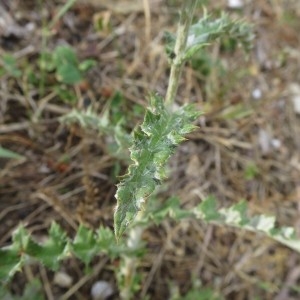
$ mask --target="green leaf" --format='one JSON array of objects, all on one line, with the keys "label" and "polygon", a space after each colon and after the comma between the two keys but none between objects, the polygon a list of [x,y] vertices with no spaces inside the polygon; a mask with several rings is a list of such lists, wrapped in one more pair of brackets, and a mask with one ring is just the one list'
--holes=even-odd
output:
[{"label": "green leaf", "polygon": [[256,164],[254,163],[249,163],[246,167],[244,173],[246,181],[247,180],[252,180],[259,174],[259,170]]},{"label": "green leaf", "polygon": [[247,217],[247,206],[245,200],[228,208],[223,208],[217,211],[213,198],[209,197],[208,199],[204,200],[194,212],[196,217],[220,226],[230,226],[258,233],[262,233],[279,242],[300,253],[300,239],[296,236],[294,228],[290,227],[276,227],[275,222],[275,216],[260,215],[256,215],[252,217]]},{"label": "green leaf", "polygon": [[117,256],[120,252],[121,254],[123,250],[120,250],[122,246],[121,244],[119,245],[117,245],[113,231],[107,228],[105,228],[101,226],[98,231],[97,234],[97,242],[98,246],[101,250],[102,251],[113,257]]},{"label": "green leaf", "polygon": [[97,244],[97,241],[95,233],[91,230],[87,228],[82,225],[80,225],[73,243],[72,252],[87,265],[89,264],[92,259],[96,254],[100,252],[99,248]]},{"label": "green leaf", "polygon": [[74,50],[71,47],[67,46],[57,46],[53,54],[53,59],[56,66],[57,67],[59,67],[61,65],[68,64],[77,66],[78,64],[78,60]]},{"label": "green leaf", "polygon": [[260,215],[255,215],[251,217],[248,216],[248,210],[246,201],[242,201],[228,208],[217,209],[216,200],[211,196],[206,199],[197,207],[191,210],[181,209],[179,200],[175,197],[172,197],[165,202],[162,206],[151,211],[147,211],[144,217],[140,222],[142,224],[148,225],[150,220],[154,221],[156,224],[159,223],[167,217],[169,217],[177,221],[184,218],[196,218],[215,225],[232,227],[266,235],[268,237],[300,253],[300,240],[297,236],[293,227],[276,227],[276,220],[274,216]]},{"label": "green leaf", "polygon": [[[171,197],[165,201],[162,206],[156,208],[151,210],[147,211],[145,215],[141,221],[142,224],[145,224],[145,227],[151,221],[155,223],[155,224],[159,224],[164,220],[167,218],[171,218],[177,221],[193,216],[193,214],[191,211],[185,210],[180,207],[180,199],[177,197]],[[157,201],[152,201],[155,202]]]},{"label": "green leaf", "polygon": [[57,80],[63,83],[70,84],[75,84],[81,81],[82,80],[82,76],[80,71],[79,71],[78,67],[72,64],[63,64],[57,67],[56,75],[57,79]]},{"label": "green leaf", "polygon": [[73,104],[77,102],[77,97],[75,93],[73,91],[62,86],[55,86],[54,89],[56,93],[61,100],[66,103],[71,103]]},{"label": "green leaf", "polygon": [[0,249],[0,281],[6,281],[10,279],[17,271],[20,271],[24,263],[26,249],[30,239],[30,237],[28,233],[23,226],[19,226],[13,233],[12,238],[13,243],[9,246]]},{"label": "green leaf", "polygon": [[59,225],[53,222],[49,230],[48,239],[43,243],[37,243],[21,224],[14,232],[12,239],[13,241],[11,245],[0,249],[0,281],[6,282],[18,271],[22,268],[24,264],[35,260],[43,264],[53,270],[57,270],[62,259],[69,257],[72,253],[87,264],[98,254],[105,253],[111,257],[115,257],[127,252],[124,243],[116,244],[114,233],[111,229],[102,227],[96,232],[86,228],[84,226],[80,226],[76,235],[73,241],[69,238]]},{"label": "green leaf", "polygon": [[96,61],[92,59],[87,59],[80,63],[78,67],[80,71],[85,72],[86,72],[92,68],[96,66]]},{"label": "green leaf", "polygon": [[252,27],[244,22],[240,21],[231,20],[228,15],[222,14],[220,18],[213,20],[211,16],[205,13],[204,17],[190,27],[185,56],[184,58],[187,59],[191,58],[192,56],[202,48],[218,38],[223,38],[227,36],[235,39],[240,43],[241,43],[245,50],[250,50],[252,46],[252,41],[254,37]]},{"label": "green leaf", "polygon": [[58,46],[55,50],[53,54],[53,61],[56,68],[56,76],[58,81],[68,84],[75,84],[81,81],[82,80],[82,76],[81,72],[79,68],[79,63],[76,55],[74,51],[71,47],[67,46]]},{"label": "green leaf", "polygon": [[5,71],[10,75],[17,78],[21,76],[22,74],[21,70],[17,68],[17,62],[15,58],[11,55],[9,54],[5,54],[2,56],[1,63]]},{"label": "green leaf", "polygon": [[57,270],[59,266],[59,261],[65,257],[67,257],[69,253],[68,250],[68,240],[65,233],[58,224],[52,222],[49,232],[49,236],[46,242],[42,245],[38,244],[32,239],[29,240],[26,249],[25,247],[26,254],[37,259],[49,268],[53,270]]},{"label": "green leaf", "polygon": [[21,270],[22,264],[22,259],[21,261],[19,252],[12,248],[8,248],[4,249],[0,249],[0,282],[3,281],[5,282],[9,280],[16,272]]},{"label": "green leaf", "polygon": [[198,208],[201,213],[204,220],[208,222],[211,221],[220,219],[221,216],[217,210],[217,205],[216,201],[214,197],[209,197],[199,205]]},{"label": "green leaf", "polygon": [[249,221],[246,215],[247,211],[246,201],[243,201],[236,204],[227,209],[221,209],[220,212],[223,212],[224,210],[223,218],[224,216],[224,222],[228,224],[235,224],[241,226],[242,226],[248,223]]},{"label": "green leaf", "polygon": [[16,229],[13,233],[12,238],[14,245],[15,249],[18,249],[18,252],[19,250],[21,254],[25,252],[26,249],[30,239],[30,236],[26,229],[25,229],[22,225]]},{"label": "green leaf", "polygon": [[50,72],[54,71],[56,67],[56,65],[54,61],[54,57],[52,53],[48,52],[41,52],[40,57],[38,61],[39,66],[41,70],[46,70],[44,71]]},{"label": "green leaf", "polygon": [[17,153],[7,149],[3,148],[0,145],[0,158],[5,158],[20,159],[24,158],[24,156],[20,155]]},{"label": "green leaf", "polygon": [[[228,15],[222,14],[218,19],[214,19],[209,15],[205,12],[203,17],[196,23],[191,26],[189,32],[186,49],[184,55],[180,59],[184,61],[191,58],[204,47],[208,46],[212,42],[220,38],[222,39],[228,37],[236,41],[241,44],[246,51],[250,50],[252,46],[252,41],[254,37],[252,27],[243,21],[231,20]],[[170,58],[174,52],[175,39],[174,35],[169,33],[165,33],[166,47],[166,52]]]},{"label": "green leaf", "polygon": [[115,213],[115,234],[118,239],[143,208],[144,204],[155,189],[166,176],[165,169],[167,161],[174,152],[177,145],[184,140],[183,135],[196,128],[190,123],[200,115],[191,105],[184,106],[175,112],[169,112],[165,106],[161,97],[152,95],[150,99],[151,106],[146,112],[143,124],[133,132],[133,145],[130,149],[132,159],[134,163],[129,166],[128,172],[118,186],[116,195],[117,201],[117,205]]},{"label": "green leaf", "polygon": [[[94,113],[90,106],[86,111],[78,111],[74,110],[70,113],[61,118],[61,121],[69,123],[79,123],[81,126],[96,129],[100,134],[104,134],[110,137],[111,142],[107,146],[112,155],[120,159],[128,161],[129,157],[128,150],[132,143],[132,136],[127,133],[123,127],[124,119],[119,120],[116,124],[112,123],[112,118],[115,117],[114,108],[111,113],[110,113],[109,109],[105,109],[101,116]],[[114,116],[110,119],[110,114]]]}]

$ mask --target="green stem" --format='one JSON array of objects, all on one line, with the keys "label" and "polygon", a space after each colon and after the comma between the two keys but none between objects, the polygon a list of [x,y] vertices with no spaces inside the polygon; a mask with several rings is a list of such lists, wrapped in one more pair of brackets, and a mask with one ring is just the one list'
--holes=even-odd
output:
[{"label": "green stem", "polygon": [[[136,271],[139,265],[140,258],[134,257],[125,255],[122,257],[124,265],[120,271],[122,274],[119,275],[123,276],[124,284],[120,292],[121,299],[126,300],[131,300],[134,295],[134,283],[136,276]],[[140,225],[137,225],[130,230],[128,235],[127,244],[128,249],[132,250],[136,250],[140,247],[141,239],[142,234],[144,230],[144,227]]]},{"label": "green stem", "polygon": [[[167,105],[171,105],[174,101],[177,90],[182,68],[184,63],[184,57],[188,35],[189,29],[194,11],[198,0],[185,0],[182,6],[176,42],[174,51],[176,56],[172,62],[168,88],[165,101]],[[119,272],[120,277],[123,278],[123,286],[121,292],[121,299],[127,300],[132,299],[134,291],[133,286],[137,268],[140,259],[136,257],[131,257],[124,255],[123,258],[123,264],[122,268]],[[128,248],[134,249],[140,246],[141,238],[144,228],[144,227],[140,225],[135,225],[129,232],[127,243]],[[136,219],[142,219],[143,215],[143,211],[141,211]]]},{"label": "green stem", "polygon": [[180,19],[178,28],[177,32],[177,36],[174,51],[175,57],[172,61],[170,74],[168,87],[165,100],[166,104],[170,105],[174,103],[176,94],[177,92],[182,69],[184,62],[184,58],[183,58],[186,48],[187,41],[189,29],[191,24],[193,14],[198,0],[185,0],[182,5]]}]

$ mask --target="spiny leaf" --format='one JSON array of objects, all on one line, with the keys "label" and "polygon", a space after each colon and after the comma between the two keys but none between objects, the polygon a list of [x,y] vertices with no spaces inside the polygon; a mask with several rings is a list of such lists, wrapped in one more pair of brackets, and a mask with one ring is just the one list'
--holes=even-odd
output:
[{"label": "spiny leaf", "polygon": [[32,239],[29,239],[28,244],[25,250],[26,254],[37,259],[50,269],[55,270],[59,267],[59,261],[64,258],[68,256],[69,253],[67,245],[68,245],[68,239],[65,232],[61,228],[58,224],[52,222],[49,232],[49,236],[46,242],[42,245],[39,244]]},{"label": "spiny leaf", "polygon": [[[213,41],[219,38],[223,38],[227,36],[238,41],[243,47],[246,51],[250,50],[252,45],[252,41],[254,37],[252,27],[248,24],[242,21],[238,20],[231,20],[227,14],[222,14],[219,18],[215,19],[210,15],[205,12],[203,17],[196,23],[191,26],[189,32],[186,49],[184,55],[180,58],[184,61],[189,59],[197,52],[204,47],[208,45]],[[165,36],[167,44],[166,50],[169,55],[174,52],[173,51],[175,43],[175,38],[171,33],[166,33]]]},{"label": "spiny leaf", "polygon": [[50,268],[56,270],[59,266],[60,260],[69,257],[72,253],[87,264],[91,261],[92,258],[98,254],[104,253],[112,257],[119,255],[124,252],[124,243],[117,246],[113,231],[107,228],[100,228],[97,233],[81,225],[73,241],[71,240],[58,224],[52,222],[47,241],[43,243],[38,243],[28,232],[22,225],[17,228],[13,234],[13,240],[12,244],[6,247],[0,248],[0,281],[7,281],[18,271],[20,271],[24,264],[35,259]]},{"label": "spiny leaf", "polygon": [[227,36],[237,39],[243,46],[247,51],[251,49],[252,45],[253,36],[252,27],[246,23],[242,21],[238,20],[231,20],[227,14],[222,14],[218,19],[212,19],[212,17],[205,12],[204,17],[196,23],[191,26],[189,33],[187,44],[186,54],[186,58],[190,57],[203,46],[219,38],[223,38]]},{"label": "spiny leaf", "polygon": [[127,133],[125,131],[122,126],[124,120],[122,119],[117,122],[117,124],[113,124],[111,120],[109,115],[110,113],[108,109],[103,112],[101,116],[92,111],[92,107],[88,107],[86,111],[80,111],[74,110],[60,119],[62,122],[73,123],[79,123],[83,127],[87,127],[95,129],[101,134],[104,134],[110,137],[113,137],[115,141],[116,147],[111,148],[117,148],[113,153],[116,157],[123,159],[128,159],[128,149],[131,145],[131,136]]},{"label": "spiny leaf", "polygon": [[87,228],[81,225],[78,229],[77,233],[74,240],[73,247],[73,253],[87,265],[88,265],[93,257],[98,253],[99,253],[99,250],[97,246],[97,241],[95,233]]},{"label": "spiny leaf", "polygon": [[133,145],[130,149],[132,159],[134,163],[129,166],[128,172],[118,186],[116,195],[117,201],[117,205],[115,213],[115,234],[118,239],[143,208],[145,202],[155,189],[166,176],[165,171],[165,167],[168,159],[174,152],[177,145],[184,140],[183,135],[191,131],[196,127],[190,124],[194,120],[201,114],[190,105],[185,106],[174,112],[170,112],[165,106],[161,97],[152,95],[150,99],[151,105],[146,112],[143,124],[134,131],[133,138]]},{"label": "spiny leaf", "polygon": [[18,252],[14,249],[12,248],[10,249],[0,249],[0,281],[5,280],[7,280],[13,276],[13,274],[20,270],[22,266],[22,262],[21,257]]},{"label": "spiny leaf", "polygon": [[295,229],[291,227],[276,227],[276,220],[274,216],[261,215],[247,216],[249,215],[246,202],[242,201],[228,208],[224,208],[218,209],[214,197],[209,197],[206,199],[197,207],[191,210],[185,210],[180,207],[180,201],[176,198],[172,197],[161,207],[155,210],[147,212],[141,224],[147,224],[151,221],[158,223],[168,216],[178,221],[187,218],[194,218],[202,220],[208,223],[216,225],[233,227],[257,233],[262,233],[284,245],[300,253],[300,239],[296,236]]}]

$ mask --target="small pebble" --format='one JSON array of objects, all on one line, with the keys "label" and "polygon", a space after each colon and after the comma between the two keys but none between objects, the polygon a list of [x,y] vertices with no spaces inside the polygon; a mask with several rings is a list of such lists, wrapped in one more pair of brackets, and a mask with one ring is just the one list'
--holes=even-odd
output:
[{"label": "small pebble", "polygon": [[111,284],[106,281],[98,281],[94,283],[91,289],[91,295],[93,300],[104,300],[111,296],[113,293],[113,289],[111,285]]},{"label": "small pebble", "polygon": [[63,288],[67,288],[71,286],[73,281],[72,277],[67,274],[67,273],[60,271],[61,272],[57,272],[54,276],[54,283],[59,286]]},{"label": "small pebble", "polygon": [[244,4],[242,0],[228,0],[227,2],[227,6],[230,8],[234,9],[238,9],[242,8]]},{"label": "small pebble", "polygon": [[272,139],[271,144],[272,142],[272,146],[276,149],[279,149],[281,146],[281,141],[278,139]]},{"label": "small pebble", "polygon": [[257,100],[261,98],[262,96],[262,91],[259,89],[257,88],[253,90],[252,93],[252,97]]}]

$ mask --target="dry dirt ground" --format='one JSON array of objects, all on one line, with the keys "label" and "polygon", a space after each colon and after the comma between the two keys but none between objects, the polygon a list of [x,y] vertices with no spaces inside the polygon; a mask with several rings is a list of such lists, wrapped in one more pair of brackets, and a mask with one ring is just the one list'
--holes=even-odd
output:
[{"label": "dry dirt ground", "polygon": [[[0,5],[0,59],[6,53],[13,55],[22,73],[18,78],[4,72],[0,78],[0,145],[24,156],[23,160],[0,159],[0,247],[9,244],[12,232],[21,221],[35,236],[44,235],[54,219],[72,236],[81,221],[95,229],[101,224],[112,228],[117,176],[125,172],[126,164],[111,155],[107,145],[110,137],[98,135],[95,131],[61,123],[58,119],[75,108],[84,111],[89,104],[99,115],[111,103],[110,99],[118,91],[123,98],[117,112],[128,116],[127,129],[131,129],[142,119],[141,108],[147,105],[146,95],[152,90],[165,95],[169,68],[164,51],[164,30],[175,32],[179,1],[164,0],[136,1],[79,1],[51,27],[51,34],[45,37],[45,30],[65,1],[1,0]],[[278,225],[290,225],[299,230],[300,202],[300,71],[300,3],[296,0],[245,0],[239,11],[228,7],[226,0],[207,2],[208,11],[214,14],[226,10],[233,18],[242,17],[254,26],[255,36],[253,48],[246,58],[244,51],[235,47],[235,41],[218,42],[185,67],[177,99],[178,103],[192,102],[205,113],[197,123],[199,127],[179,149],[170,162],[170,178],[162,195],[179,195],[184,207],[192,207],[209,195],[214,195],[222,208],[244,199],[248,202],[251,212],[277,215]],[[300,255],[263,236],[226,228],[217,227],[190,220],[178,223],[166,220],[162,225],[150,227],[143,236],[149,250],[141,263],[140,271],[143,277],[143,293],[149,295],[149,299],[168,299],[176,286],[182,295],[191,289],[193,280],[200,279],[203,286],[218,292],[225,299],[300,299]],[[62,263],[61,270],[73,279],[71,286],[64,288],[54,282],[54,273],[41,266],[29,266],[15,276],[9,286],[12,293],[21,294],[25,285],[35,277],[40,278],[46,299],[58,299],[71,290],[67,299],[90,299],[90,288],[95,281],[104,280],[110,283],[115,291],[110,299],[119,299],[113,269],[117,263],[102,257],[95,260],[94,265],[104,262],[95,274],[85,275],[82,263],[74,258]],[[93,58],[97,63],[80,84],[70,87],[78,101],[69,103],[60,98],[53,87],[53,74],[46,74],[37,85],[30,83],[27,70],[37,70],[39,53],[65,44],[72,45],[80,59]],[[96,29],[102,19],[103,29]],[[199,6],[197,17],[203,11]],[[78,284],[84,278],[84,284]]]}]

